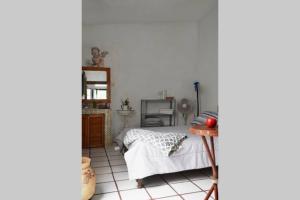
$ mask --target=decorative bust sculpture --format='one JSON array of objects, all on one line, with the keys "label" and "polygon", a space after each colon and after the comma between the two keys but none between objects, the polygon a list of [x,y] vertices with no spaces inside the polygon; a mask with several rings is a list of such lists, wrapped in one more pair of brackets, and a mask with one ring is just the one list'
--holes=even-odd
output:
[{"label": "decorative bust sculpture", "polygon": [[93,65],[95,65],[99,67],[104,67],[104,57],[109,53],[106,51],[102,51],[97,47],[92,47],[91,49],[92,59]]}]

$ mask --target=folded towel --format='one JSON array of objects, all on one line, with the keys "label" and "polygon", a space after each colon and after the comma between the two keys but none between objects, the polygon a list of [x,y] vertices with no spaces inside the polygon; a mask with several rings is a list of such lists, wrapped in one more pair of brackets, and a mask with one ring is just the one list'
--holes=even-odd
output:
[{"label": "folded towel", "polygon": [[148,122],[159,122],[162,120],[159,118],[146,118],[145,121]]}]

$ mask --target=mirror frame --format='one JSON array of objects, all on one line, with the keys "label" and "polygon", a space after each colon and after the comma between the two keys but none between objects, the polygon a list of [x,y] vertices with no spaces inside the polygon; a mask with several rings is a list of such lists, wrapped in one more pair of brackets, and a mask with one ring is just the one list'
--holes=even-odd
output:
[{"label": "mirror frame", "polygon": [[104,71],[106,72],[107,84],[107,99],[82,99],[82,102],[86,102],[86,103],[90,102],[103,103],[111,103],[111,83],[110,68],[104,67],[87,66],[82,66],[82,71]]}]

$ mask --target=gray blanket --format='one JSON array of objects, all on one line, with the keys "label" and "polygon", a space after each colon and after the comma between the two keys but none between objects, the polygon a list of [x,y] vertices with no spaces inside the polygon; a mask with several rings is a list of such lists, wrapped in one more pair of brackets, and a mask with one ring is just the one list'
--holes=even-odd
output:
[{"label": "gray blanket", "polygon": [[126,134],[123,143],[128,149],[130,145],[137,140],[141,141],[142,142],[150,144],[157,148],[162,152],[164,156],[169,156],[175,151],[179,149],[182,141],[187,138],[187,135],[183,133],[169,132],[159,132],[141,129],[130,129]]}]

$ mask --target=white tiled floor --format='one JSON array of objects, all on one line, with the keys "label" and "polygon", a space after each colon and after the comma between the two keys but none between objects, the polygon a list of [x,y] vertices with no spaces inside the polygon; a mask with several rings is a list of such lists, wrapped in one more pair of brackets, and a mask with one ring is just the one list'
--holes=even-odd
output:
[{"label": "white tiled floor", "polygon": [[109,174],[100,174],[96,176],[96,183],[107,182],[115,181],[114,180],[112,174],[108,173]]},{"label": "white tiled floor", "polygon": [[150,187],[162,185],[168,184],[158,175],[153,175],[155,176],[146,177],[143,181],[143,182],[145,186],[146,187]]},{"label": "white tiled floor", "polygon": [[118,186],[118,189],[121,190],[136,189],[137,189],[137,184],[135,180],[122,180],[120,181],[116,181]]},{"label": "white tiled floor", "polygon": [[113,160],[110,160],[110,165],[115,166],[121,165],[125,165],[126,164],[124,159],[116,160],[117,159]]},{"label": "white tiled floor", "polygon": [[179,173],[172,173],[168,174],[164,174],[163,176],[166,181],[170,183],[177,183],[184,182],[188,181],[188,179]]},{"label": "white tiled floor", "polygon": [[104,167],[109,166],[109,165],[108,161],[94,161],[96,162],[92,162],[91,165],[93,167]]},{"label": "white tiled floor", "polygon": [[114,192],[110,193],[107,193],[98,195],[94,195],[92,199],[93,200],[120,200],[118,192]]},{"label": "white tiled floor", "polygon": [[93,168],[95,171],[96,175],[101,174],[111,173],[111,168],[109,167],[96,167],[98,168]]},{"label": "white tiled floor", "polygon": [[140,189],[135,189],[123,191],[120,191],[120,192],[122,199],[123,200],[135,200],[133,199],[140,200],[148,200],[152,199],[150,197],[144,188]]},{"label": "white tiled floor", "polygon": [[128,172],[114,172],[114,176],[115,180],[128,180]]},{"label": "white tiled floor", "polygon": [[92,163],[95,162],[99,162],[103,161],[104,162],[108,162],[108,160],[106,156],[104,157],[93,157],[92,162]]},{"label": "white tiled floor", "polygon": [[111,156],[110,155],[109,160],[118,160],[123,158],[123,156],[121,155],[117,155],[113,156]]},{"label": "white tiled floor", "polygon": [[127,168],[127,166],[125,165],[120,165],[118,166],[112,166],[112,171],[115,172],[124,172],[128,171]]},{"label": "white tiled floor", "polygon": [[207,175],[207,171],[203,172],[204,173],[199,173],[199,171],[197,170],[190,170],[192,171],[187,171],[183,172],[183,176],[184,175],[188,178],[192,180],[207,179],[210,177]]},{"label": "white tiled floor", "polygon": [[173,196],[178,194],[168,185],[160,185],[162,186],[158,186],[146,188],[149,193],[151,196],[151,197],[155,198],[159,198],[169,196]]},{"label": "white tiled floor", "polygon": [[203,180],[199,180],[193,181],[195,184],[204,190],[209,190],[211,188],[212,184],[211,180],[209,179],[205,179]]},{"label": "white tiled floor", "polygon": [[201,191],[201,189],[193,184],[192,182],[183,182],[179,183],[173,183],[169,184],[174,188],[174,190],[180,194],[190,193],[194,192]]},{"label": "white tiled floor", "polygon": [[[151,176],[143,179],[145,187],[141,189],[137,189],[137,184],[135,180],[128,180],[128,175],[126,163],[122,155],[112,147],[106,149],[102,148],[94,149],[86,149],[82,151],[84,155],[91,157],[92,161],[92,166],[96,174],[96,192],[91,200],[203,200],[212,183],[209,177],[211,173],[209,168],[205,169],[187,171],[175,173]],[[213,198],[209,199],[213,200]]]},{"label": "white tiled floor", "polygon": [[179,196],[171,196],[173,197],[160,198],[160,200],[181,200],[183,199]]},{"label": "white tiled floor", "polygon": [[105,152],[91,152],[91,155],[95,157],[98,156],[106,156]]},{"label": "white tiled floor", "polygon": [[[204,192],[198,192],[196,193],[192,193],[183,195],[181,196],[185,199],[183,200],[195,200],[199,199],[201,200],[205,198],[206,197],[206,193]],[[210,198],[210,200],[213,200],[213,198]]]},{"label": "white tiled floor", "polygon": [[97,183],[96,186],[96,194],[100,194],[112,192],[117,191],[117,190],[116,186],[114,182],[108,182],[104,183]]}]

